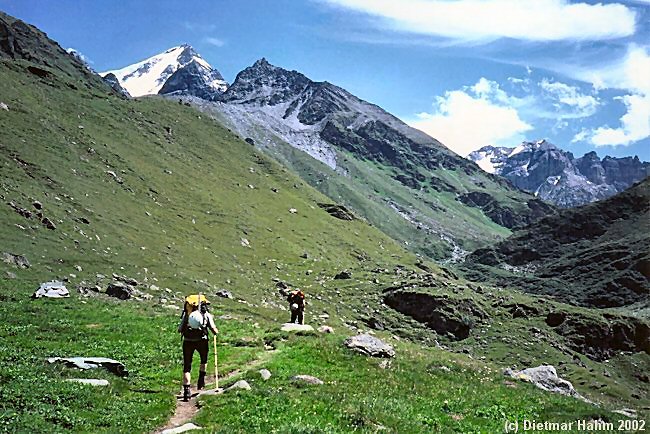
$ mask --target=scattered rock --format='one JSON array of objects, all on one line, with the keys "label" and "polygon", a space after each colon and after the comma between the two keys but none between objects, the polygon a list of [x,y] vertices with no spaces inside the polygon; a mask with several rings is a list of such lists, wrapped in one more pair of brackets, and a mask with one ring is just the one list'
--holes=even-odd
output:
[{"label": "scattered rock", "polygon": [[37,201],[33,201],[35,202],[32,202],[32,206],[37,210],[42,210],[43,206],[41,202]]},{"label": "scattered rock", "polygon": [[249,240],[245,238],[241,238],[240,242],[242,246],[242,247],[246,247],[251,248]]},{"label": "scattered rock", "polygon": [[109,171],[111,170],[105,172],[105,173],[110,176],[119,184],[123,184],[124,182],[122,178],[117,175],[114,171]]},{"label": "scattered rock", "polygon": [[50,281],[41,284],[37,291],[31,296],[34,298],[39,298],[43,297],[50,298],[65,298],[70,297],[69,291],[66,287],[63,282],[59,281]]},{"label": "scattered rock", "polygon": [[9,205],[15,212],[24,217],[28,219],[32,217],[32,212],[15,204],[14,202],[10,202]]},{"label": "scattered rock", "polygon": [[224,298],[232,299],[233,297],[232,293],[230,291],[224,290],[220,290],[216,292],[217,297],[218,296]]},{"label": "scattered rock", "polygon": [[227,391],[239,389],[242,390],[251,390],[251,386],[250,385],[247,381],[243,380],[239,380],[225,390]]},{"label": "scattered rock", "polygon": [[65,381],[72,382],[73,382],[95,386],[109,386],[109,382],[107,380],[103,379],[69,379]]},{"label": "scattered rock", "polygon": [[289,211],[290,213],[295,214],[297,213],[297,209],[293,208],[290,208]]},{"label": "scattered rock", "polygon": [[120,362],[112,359],[101,357],[72,357],[68,358],[54,357],[46,359],[50,363],[62,363],[69,367],[72,367],[84,370],[102,367],[112,373],[121,377],[127,377],[129,374],[124,365]]},{"label": "scattered rock", "polygon": [[270,379],[272,375],[270,371],[266,369],[262,369],[258,371],[260,375],[263,380],[266,381]]},{"label": "scattered rock", "polygon": [[41,221],[41,222],[47,229],[54,230],[56,229],[56,225],[47,217],[43,217]]},{"label": "scattered rock", "polygon": [[3,262],[21,268],[25,269],[30,267],[31,265],[26,257],[22,255],[16,255],[5,251],[2,255]]},{"label": "scattered rock", "polygon": [[6,271],[6,277],[9,279],[13,279],[17,278],[16,274],[12,272],[8,271]]},{"label": "scattered rock", "polygon": [[318,203],[318,206],[323,209],[327,212],[332,216],[339,219],[344,220],[351,221],[356,219],[355,215],[349,210],[345,206],[341,205],[322,203]]},{"label": "scattered rock", "polygon": [[307,332],[314,331],[313,327],[309,325],[301,324],[290,323],[286,323],[281,326],[281,331],[290,332]]},{"label": "scattered rock", "polygon": [[136,279],[129,277],[113,273],[112,275],[113,279],[134,287],[139,285],[139,283]]},{"label": "scattered rock", "polygon": [[318,332],[323,333],[333,333],[334,331],[334,330],[331,326],[323,325],[317,328]]},{"label": "scattered rock", "polygon": [[178,427],[167,429],[162,431],[161,434],[178,434],[193,430],[201,429],[201,427],[196,425],[192,423],[187,423]]},{"label": "scattered rock", "polygon": [[245,142],[249,144],[254,146],[255,144],[255,143],[254,139],[250,138],[251,137],[247,137],[243,140],[245,140]]},{"label": "scattered rock", "polygon": [[365,355],[373,357],[383,357],[388,358],[395,357],[395,352],[392,346],[375,337],[368,334],[363,334],[347,338],[344,343],[346,347]]},{"label": "scattered rock", "polygon": [[79,265],[74,265],[74,269],[78,271],[78,272],[82,272],[83,270],[81,266]]},{"label": "scattered rock", "polygon": [[334,279],[338,280],[351,279],[352,275],[350,271],[348,270],[343,270],[335,275],[334,278]]},{"label": "scattered rock", "polygon": [[115,297],[124,300],[131,298],[133,291],[132,287],[121,282],[111,282],[108,286],[106,290],[106,294],[112,297]]},{"label": "scattered rock", "polygon": [[504,370],[504,375],[517,379],[530,382],[539,388],[551,392],[583,399],[574,388],[572,384],[568,381],[558,377],[555,367],[551,365],[543,365],[533,368],[529,368],[519,371],[515,371],[508,369]]},{"label": "scattered rock", "polygon": [[296,375],[292,377],[291,378],[292,382],[297,385],[299,386],[308,385],[323,385],[324,383],[323,381],[316,377],[308,375]]},{"label": "scattered rock", "polygon": [[0,102],[0,109],[2,110],[9,111],[9,108],[7,104],[3,102]]}]

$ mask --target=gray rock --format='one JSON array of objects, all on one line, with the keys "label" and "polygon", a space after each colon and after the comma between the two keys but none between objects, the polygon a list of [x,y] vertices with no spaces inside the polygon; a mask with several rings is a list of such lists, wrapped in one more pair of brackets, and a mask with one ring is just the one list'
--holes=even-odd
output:
[{"label": "gray rock", "polygon": [[9,108],[7,104],[3,102],[0,102],[0,109],[2,110],[9,111]]},{"label": "gray rock", "polygon": [[118,298],[122,300],[126,300],[132,297],[133,292],[133,288],[121,282],[113,282],[108,285],[106,290],[106,294],[112,297]]},{"label": "gray rock", "polygon": [[574,388],[572,384],[568,381],[558,377],[555,367],[551,365],[543,365],[533,368],[529,368],[519,371],[515,371],[508,369],[504,370],[504,375],[525,381],[531,382],[539,388],[551,392],[583,399]]},{"label": "gray rock", "polygon": [[15,279],[17,277],[15,273],[8,271],[6,271],[6,277],[9,279]]},{"label": "gray rock", "polygon": [[47,217],[43,217],[41,221],[41,222],[47,229],[54,230],[56,229],[56,225]]},{"label": "gray rock", "polygon": [[25,269],[30,267],[31,265],[26,257],[22,255],[16,255],[5,251],[2,255],[2,260],[6,263],[17,267]]},{"label": "gray rock", "polygon": [[84,370],[102,367],[118,376],[125,377],[129,374],[124,365],[120,362],[109,358],[99,357],[71,357],[69,358],[53,357],[47,359],[49,363],[62,363],[67,366]]},{"label": "gray rock", "polygon": [[239,380],[225,390],[227,391],[239,389],[242,390],[251,390],[251,386],[250,385],[247,381],[243,380]]},{"label": "gray rock", "polygon": [[65,381],[79,383],[94,386],[109,386],[109,382],[107,380],[103,379],[69,379]]},{"label": "gray rock", "polygon": [[178,434],[193,430],[201,429],[201,427],[196,425],[192,423],[187,423],[178,427],[167,429],[162,431],[161,434]]},{"label": "gray rock", "polygon": [[321,333],[333,333],[334,331],[334,330],[331,326],[323,325],[319,327],[318,328],[317,330]]},{"label": "gray rock", "polygon": [[217,297],[218,296],[224,298],[232,299],[233,298],[233,294],[229,291],[225,290],[220,290],[216,292]]},{"label": "gray rock", "polygon": [[334,279],[339,280],[351,279],[352,276],[350,271],[348,270],[343,270],[335,275],[334,278]]},{"label": "gray rock", "polygon": [[292,377],[291,376],[291,381],[295,383],[297,385],[323,385],[324,383],[323,381],[316,377],[308,375],[296,375]]},{"label": "gray rock", "polygon": [[272,375],[270,371],[266,369],[262,369],[258,371],[262,379],[265,381],[271,378]]},{"label": "gray rock", "polygon": [[127,276],[119,275],[113,272],[112,276],[114,280],[124,283],[127,285],[134,287],[139,285],[139,282],[135,279]]},{"label": "gray rock", "polygon": [[64,284],[60,281],[49,281],[41,284],[37,291],[31,296],[34,298],[65,298],[70,297],[69,291]]},{"label": "gray rock", "polygon": [[395,352],[392,346],[375,337],[368,334],[356,335],[345,340],[344,344],[349,348],[362,354],[373,357],[383,357],[388,358],[395,357]]},{"label": "gray rock", "polygon": [[290,332],[310,331],[314,331],[313,327],[309,325],[290,323],[286,323],[281,326],[281,331]]}]

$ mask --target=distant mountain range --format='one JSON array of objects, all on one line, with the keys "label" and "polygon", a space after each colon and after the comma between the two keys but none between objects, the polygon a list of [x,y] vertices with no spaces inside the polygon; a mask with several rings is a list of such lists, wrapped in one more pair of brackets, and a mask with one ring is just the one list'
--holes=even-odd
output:
[{"label": "distant mountain range", "polygon": [[354,210],[361,216],[414,251],[435,259],[459,259],[469,252],[509,235],[511,228],[527,224],[551,211],[550,207],[532,196],[522,192],[500,177],[485,173],[474,163],[458,156],[435,139],[409,126],[379,107],[358,98],[344,89],[327,82],[315,82],[299,72],[286,70],[261,59],[239,73],[231,86],[188,45],[173,48],[139,63],[111,72],[131,95],[160,94],[191,104],[220,121],[255,146],[272,155],[318,190]]},{"label": "distant mountain range", "polygon": [[524,142],[515,148],[487,146],[471,153],[468,158],[474,161],[484,170],[504,177],[523,190],[561,207],[573,207],[608,198],[650,175],[650,163],[641,161],[636,157],[615,158],[607,156],[601,160],[593,150],[580,158],[575,158],[571,152],[567,152],[544,140],[534,142]]}]

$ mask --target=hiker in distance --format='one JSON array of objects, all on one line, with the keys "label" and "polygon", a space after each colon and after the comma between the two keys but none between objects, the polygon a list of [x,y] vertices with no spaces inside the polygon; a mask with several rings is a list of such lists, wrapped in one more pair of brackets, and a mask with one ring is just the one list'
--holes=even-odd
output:
[{"label": "hiker in distance", "polygon": [[287,297],[287,300],[290,306],[291,316],[291,323],[305,324],[304,323],[305,294],[302,291],[297,289],[298,290],[291,291]]},{"label": "hiker in distance", "polygon": [[202,389],[205,385],[206,367],[208,360],[209,347],[208,332],[211,331],[215,336],[219,330],[216,328],[213,315],[208,312],[209,301],[202,295],[191,295],[185,298],[185,303],[178,330],[182,337],[183,365],[183,397],[184,401],[188,401],[190,397],[191,368],[194,351],[198,352],[200,356],[200,362],[199,375],[197,385],[197,389]]}]

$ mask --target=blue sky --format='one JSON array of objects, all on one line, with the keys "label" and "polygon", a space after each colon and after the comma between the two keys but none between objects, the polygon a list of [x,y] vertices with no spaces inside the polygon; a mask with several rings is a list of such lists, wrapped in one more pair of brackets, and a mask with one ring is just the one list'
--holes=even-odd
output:
[{"label": "blue sky", "polygon": [[578,156],[595,149],[601,157],[637,155],[643,160],[650,161],[650,0],[607,2],[552,0],[291,0],[144,1],[118,2],[111,0],[78,1],[0,0],[0,9],[39,27],[66,48],[73,47],[85,55],[98,72],[122,67],[183,43],[190,43],[231,82],[239,71],[263,56],[278,66],[301,71],[314,80],[328,80],[387,110],[438,139],[461,155],[487,144],[515,146],[519,141],[546,138]]}]

